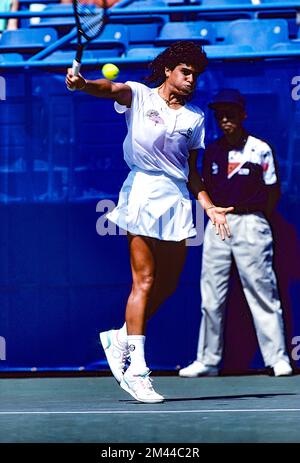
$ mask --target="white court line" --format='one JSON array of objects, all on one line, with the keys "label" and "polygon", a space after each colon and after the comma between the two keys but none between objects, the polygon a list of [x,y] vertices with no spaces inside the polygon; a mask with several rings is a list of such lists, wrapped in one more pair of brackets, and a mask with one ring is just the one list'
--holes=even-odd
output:
[{"label": "white court line", "polygon": [[97,414],[101,415],[120,414],[174,414],[187,413],[185,414],[194,413],[204,414],[207,413],[237,413],[278,412],[300,412],[299,408],[286,409],[282,408],[274,408],[272,409],[212,409],[190,410],[141,410],[134,410],[130,411],[120,410],[102,410],[60,411],[0,411],[0,416],[3,415],[55,415],[86,414]]}]

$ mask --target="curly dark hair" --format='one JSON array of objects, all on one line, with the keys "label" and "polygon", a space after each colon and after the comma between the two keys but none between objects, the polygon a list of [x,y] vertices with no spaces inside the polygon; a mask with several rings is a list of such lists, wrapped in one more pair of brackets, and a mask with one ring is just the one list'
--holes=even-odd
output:
[{"label": "curly dark hair", "polygon": [[191,41],[177,41],[158,55],[149,65],[150,74],[146,79],[147,83],[159,85],[163,83],[166,79],[165,72],[166,67],[173,71],[178,64],[183,63],[189,65],[193,65],[198,71],[199,73],[203,73],[208,63],[206,54],[201,45],[199,45]]}]

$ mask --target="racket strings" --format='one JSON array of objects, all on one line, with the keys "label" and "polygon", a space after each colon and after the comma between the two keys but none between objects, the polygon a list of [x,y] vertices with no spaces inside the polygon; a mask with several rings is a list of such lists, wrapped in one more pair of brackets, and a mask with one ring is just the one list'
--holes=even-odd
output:
[{"label": "racket strings", "polygon": [[103,25],[103,21],[104,17],[103,10],[95,7],[95,5],[91,5],[84,3],[77,2],[77,12],[79,19],[81,28],[83,32],[88,38],[92,38],[97,36],[101,32]]}]

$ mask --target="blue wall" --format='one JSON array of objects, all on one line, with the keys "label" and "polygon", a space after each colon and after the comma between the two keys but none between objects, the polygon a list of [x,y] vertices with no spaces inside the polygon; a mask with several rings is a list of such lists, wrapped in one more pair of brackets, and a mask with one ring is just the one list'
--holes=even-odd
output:
[{"label": "blue wall", "polygon": [[[109,199],[116,202],[118,191],[127,173],[127,168],[122,158],[122,142],[126,132],[124,118],[114,112],[112,102],[66,91],[63,72],[23,70],[7,71],[4,75],[7,85],[7,100],[0,102],[0,210],[1,217],[0,238],[0,335],[6,340],[6,360],[0,360],[0,369],[100,369],[106,368],[103,352],[98,342],[98,331],[121,325],[131,280],[125,236],[98,236],[95,225],[101,214],[95,208],[100,199]],[[300,336],[300,319],[298,305],[300,294],[299,192],[300,174],[300,159],[297,148],[300,141],[300,101],[291,99],[292,77],[300,74],[299,62],[286,60],[247,62],[213,62],[200,80],[194,100],[207,112],[207,142],[216,136],[215,123],[205,107],[216,89],[224,86],[237,87],[246,95],[248,102],[248,129],[272,143],[277,153],[283,189],[283,195],[273,222],[276,252],[275,261],[284,306],[289,350],[293,336]],[[178,291],[148,325],[147,355],[152,368],[175,368],[193,359],[195,354],[200,316],[199,280],[202,246],[189,247],[189,254]],[[242,371],[263,366],[251,321],[237,278],[233,279],[229,298],[224,371]],[[140,80],[147,72],[142,68],[122,69],[120,80]],[[87,73],[87,77],[98,78],[101,72]]]}]

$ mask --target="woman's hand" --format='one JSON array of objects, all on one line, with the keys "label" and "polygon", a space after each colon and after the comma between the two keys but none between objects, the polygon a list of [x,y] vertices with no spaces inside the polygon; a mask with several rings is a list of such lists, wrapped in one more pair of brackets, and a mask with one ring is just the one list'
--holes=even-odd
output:
[{"label": "woman's hand", "polygon": [[78,76],[74,76],[72,70],[72,68],[68,68],[66,77],[65,82],[68,88],[72,89],[73,90],[82,90],[85,86],[86,85],[86,81],[80,73]]},{"label": "woman's hand", "polygon": [[229,237],[231,236],[230,231],[228,224],[226,220],[226,214],[233,211],[235,207],[228,207],[224,208],[224,207],[211,206],[205,210],[212,223],[215,227],[216,231],[216,234],[221,236],[222,240],[225,240],[226,234],[228,238]]}]

